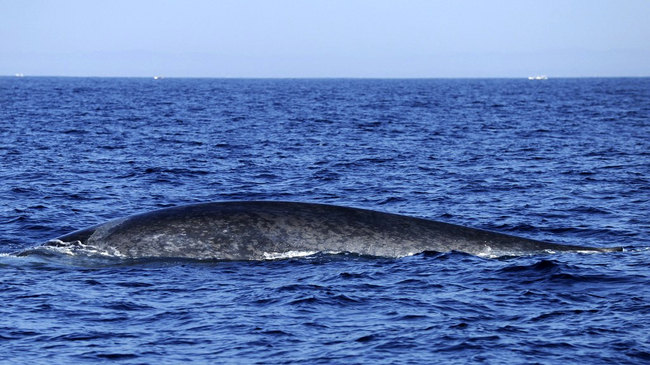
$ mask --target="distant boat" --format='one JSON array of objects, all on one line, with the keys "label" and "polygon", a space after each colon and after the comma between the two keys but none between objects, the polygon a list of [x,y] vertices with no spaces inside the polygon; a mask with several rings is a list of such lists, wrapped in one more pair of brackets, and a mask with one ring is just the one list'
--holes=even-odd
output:
[{"label": "distant boat", "polygon": [[527,78],[530,80],[546,80],[549,78],[545,75],[539,75],[537,76],[531,76]]},{"label": "distant boat", "polygon": [[162,76],[154,76],[154,80],[157,80],[165,78]]},{"label": "distant boat", "polygon": [[24,74],[20,73],[16,73],[15,76],[16,77],[24,77]]}]

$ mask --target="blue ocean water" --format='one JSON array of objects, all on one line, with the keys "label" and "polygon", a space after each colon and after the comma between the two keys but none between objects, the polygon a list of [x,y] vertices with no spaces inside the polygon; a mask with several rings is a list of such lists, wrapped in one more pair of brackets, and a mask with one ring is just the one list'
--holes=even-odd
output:
[{"label": "blue ocean water", "polygon": [[[122,364],[175,363],[444,363],[637,364],[650,362],[650,78],[517,80],[512,79],[412,80],[298,79],[276,80],[214,79],[4,78],[0,81],[0,363],[118,363]],[[421,217],[565,244],[626,247],[624,252],[587,255],[574,253],[490,259],[458,253],[427,253],[401,258],[376,258],[345,254],[252,262],[203,262],[170,260],[123,262],[92,257],[40,256],[17,257],[10,254],[60,235],[114,218],[180,204],[226,200],[285,200],[337,204]]]}]

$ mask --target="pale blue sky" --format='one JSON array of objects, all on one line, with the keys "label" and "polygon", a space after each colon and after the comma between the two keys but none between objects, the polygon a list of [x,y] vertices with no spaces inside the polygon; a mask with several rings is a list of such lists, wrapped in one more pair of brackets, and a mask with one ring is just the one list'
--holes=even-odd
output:
[{"label": "pale blue sky", "polygon": [[167,1],[142,0],[0,0],[0,75],[133,76],[204,77],[520,77],[543,74],[553,77],[588,76],[650,76],[650,0],[504,0],[500,1],[460,0],[436,1],[394,0],[265,0],[214,1],[202,0]]}]

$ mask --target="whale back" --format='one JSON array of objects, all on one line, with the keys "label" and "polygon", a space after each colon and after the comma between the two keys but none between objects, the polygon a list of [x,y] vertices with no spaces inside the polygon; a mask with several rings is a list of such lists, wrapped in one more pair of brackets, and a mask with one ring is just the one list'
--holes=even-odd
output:
[{"label": "whale back", "polygon": [[285,202],[223,202],[190,205],[168,208],[114,220],[57,238],[54,242],[78,242],[105,250],[111,250],[126,258],[161,257],[231,260],[254,260],[279,257],[289,254],[331,253],[348,252],[371,256],[400,257],[427,251],[458,251],[488,257],[562,251],[607,251],[612,249],[560,245],[424,219],[363,209],[320,204]]}]

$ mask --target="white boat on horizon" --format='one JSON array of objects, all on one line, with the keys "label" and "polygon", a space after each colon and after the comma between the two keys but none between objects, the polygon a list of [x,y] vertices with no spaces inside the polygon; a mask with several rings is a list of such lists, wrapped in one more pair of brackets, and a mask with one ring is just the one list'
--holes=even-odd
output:
[{"label": "white boat on horizon", "polygon": [[527,78],[530,80],[546,80],[549,78],[545,75],[539,75],[537,76],[531,76]]}]

